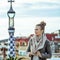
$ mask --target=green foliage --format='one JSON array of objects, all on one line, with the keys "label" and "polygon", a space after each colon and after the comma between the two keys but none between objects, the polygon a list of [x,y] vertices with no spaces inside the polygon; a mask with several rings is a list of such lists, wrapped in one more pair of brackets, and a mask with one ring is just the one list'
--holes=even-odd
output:
[{"label": "green foliage", "polygon": [[9,57],[11,58],[6,59],[9,60],[17,60],[17,58]]}]

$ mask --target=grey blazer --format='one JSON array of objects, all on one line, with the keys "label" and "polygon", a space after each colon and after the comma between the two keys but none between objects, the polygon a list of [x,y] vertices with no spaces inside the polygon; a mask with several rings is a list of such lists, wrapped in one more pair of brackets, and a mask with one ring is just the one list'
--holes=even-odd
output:
[{"label": "grey blazer", "polygon": [[[42,56],[43,57],[39,57],[40,60],[46,60],[47,58],[51,58],[52,54],[51,53],[50,43],[47,39],[43,48],[37,51],[41,51],[40,52]],[[30,50],[30,46],[29,44],[27,51],[28,52],[32,51]],[[31,56],[31,60],[33,60],[33,56]]]}]

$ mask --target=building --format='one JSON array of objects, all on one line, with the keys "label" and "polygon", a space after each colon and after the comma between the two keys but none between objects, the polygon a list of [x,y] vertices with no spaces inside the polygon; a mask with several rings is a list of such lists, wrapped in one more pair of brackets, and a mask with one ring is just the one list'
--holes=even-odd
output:
[{"label": "building", "polygon": [[15,45],[16,53],[16,57],[24,59],[21,57],[25,57],[23,58],[27,60],[30,58],[26,56],[26,52],[28,44],[29,39],[30,38],[26,37],[22,36],[24,37],[19,37],[15,39]]},{"label": "building", "polygon": [[5,40],[0,40],[0,60],[5,60],[5,58],[6,58],[8,54],[7,55],[8,49],[8,39],[3,39]]}]

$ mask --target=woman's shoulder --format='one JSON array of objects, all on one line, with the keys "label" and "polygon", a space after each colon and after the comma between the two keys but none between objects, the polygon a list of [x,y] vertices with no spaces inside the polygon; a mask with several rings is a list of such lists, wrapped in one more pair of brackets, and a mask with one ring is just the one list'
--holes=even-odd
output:
[{"label": "woman's shoulder", "polygon": [[47,37],[45,33],[44,35],[46,39],[46,43],[50,43],[49,39]]},{"label": "woman's shoulder", "polygon": [[34,35],[35,36],[31,36],[30,39],[31,40],[35,39],[36,36]]},{"label": "woman's shoulder", "polygon": [[49,43],[51,42],[47,39],[46,42]]},{"label": "woman's shoulder", "polygon": [[50,45],[50,41],[47,39],[45,43],[45,44]]},{"label": "woman's shoulder", "polygon": [[35,36],[31,36],[29,40],[29,42],[32,42],[34,40]]}]

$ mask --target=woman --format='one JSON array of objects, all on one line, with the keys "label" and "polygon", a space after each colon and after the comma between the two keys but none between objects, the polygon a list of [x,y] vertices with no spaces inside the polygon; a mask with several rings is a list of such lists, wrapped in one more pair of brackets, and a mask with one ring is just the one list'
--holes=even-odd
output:
[{"label": "woman", "polygon": [[31,60],[46,60],[47,58],[51,58],[51,51],[50,44],[47,38],[46,39],[46,35],[44,33],[46,23],[45,22],[41,22],[41,23],[36,25],[35,31],[35,35],[34,36],[30,38],[28,47],[27,52],[29,52],[29,56],[31,57]]}]

